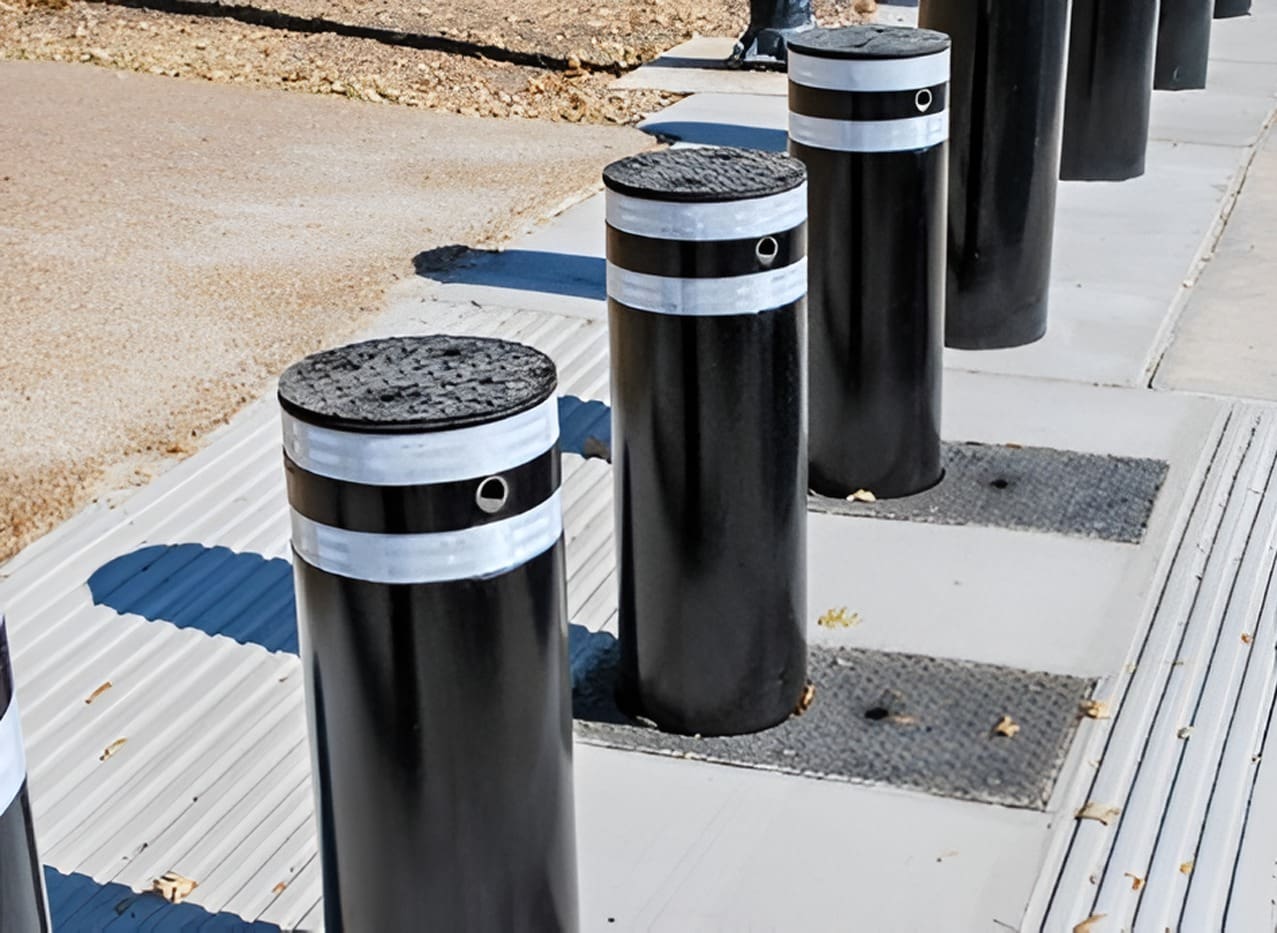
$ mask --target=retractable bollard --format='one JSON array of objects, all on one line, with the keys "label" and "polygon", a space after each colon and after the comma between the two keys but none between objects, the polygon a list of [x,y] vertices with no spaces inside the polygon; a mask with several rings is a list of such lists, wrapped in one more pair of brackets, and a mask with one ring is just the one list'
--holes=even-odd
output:
[{"label": "retractable bollard", "polygon": [[949,109],[951,113],[946,316],[946,345],[963,349],[990,349],[1020,346],[1041,339],[1046,330],[1061,130],[1064,74],[1069,4],[1062,2],[998,2],[994,0],[921,0],[918,25],[950,34],[953,43]]},{"label": "retractable bollard", "polygon": [[1144,174],[1149,126],[1154,54],[1157,32],[1158,0],[1073,0],[1064,113],[1060,178],[1066,180],[1126,180]]},{"label": "retractable bollard", "polygon": [[809,277],[810,487],[818,493],[842,498],[864,488],[883,498],[924,491],[941,479],[940,418],[944,315],[949,54],[950,37],[934,31],[899,27],[858,26],[811,31],[789,42],[789,150],[807,165],[809,182],[810,273]]},{"label": "retractable bollard", "polygon": [[316,354],[286,370],[279,385],[303,664],[306,678],[324,885],[325,927],[330,933],[415,933],[420,930],[542,933],[577,930],[569,684],[555,366],[532,348],[500,340],[433,336],[375,340]]},{"label": "retractable bollard", "polygon": [[50,929],[41,862],[35,842],[34,824],[27,783],[27,772],[13,675],[4,620],[0,616],[0,930],[16,933],[47,933]]},{"label": "retractable bollard", "polygon": [[1160,90],[1181,90],[1202,89],[1206,87],[1211,26],[1216,0],[1161,0],[1154,72],[1154,88]]},{"label": "retractable bollard", "polygon": [[727,64],[734,66],[750,65],[756,67],[782,68],[786,59],[787,39],[814,26],[811,0],[750,0],[750,20],[747,30],[735,46]]},{"label": "retractable bollard", "polygon": [[691,148],[641,154],[605,168],[609,307],[619,588],[620,704],[671,732],[708,735],[739,734],[775,726],[796,709],[806,686],[806,193],[803,163],[783,154],[747,150]]},{"label": "retractable bollard", "polygon": [[1252,4],[1251,0],[1215,0],[1213,16],[1217,19],[1235,17],[1249,14]]}]

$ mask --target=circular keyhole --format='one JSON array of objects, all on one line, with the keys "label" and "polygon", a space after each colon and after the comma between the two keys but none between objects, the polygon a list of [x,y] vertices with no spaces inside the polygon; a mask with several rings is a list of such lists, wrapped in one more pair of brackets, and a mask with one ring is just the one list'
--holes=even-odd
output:
[{"label": "circular keyhole", "polygon": [[483,480],[479,485],[476,494],[476,503],[480,510],[487,514],[494,514],[504,507],[508,499],[509,489],[505,480],[497,475]]},{"label": "circular keyhole", "polygon": [[777,259],[779,252],[779,245],[774,237],[768,236],[759,240],[756,249],[756,256],[761,265],[768,267]]},{"label": "circular keyhole", "polygon": [[919,112],[926,112],[931,106],[933,102],[933,95],[931,90],[927,88],[923,88],[917,92],[915,99],[916,106]]}]

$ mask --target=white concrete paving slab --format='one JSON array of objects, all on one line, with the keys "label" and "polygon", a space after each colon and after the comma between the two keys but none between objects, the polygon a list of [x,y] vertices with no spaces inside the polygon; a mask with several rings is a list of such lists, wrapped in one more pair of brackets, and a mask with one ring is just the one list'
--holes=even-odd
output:
[{"label": "white concrete paving slab", "polygon": [[697,37],[671,49],[657,58],[614,82],[613,87],[626,89],[647,88],[687,94],[706,93],[749,93],[787,95],[787,78],[783,71],[729,68],[726,63],[736,41],[727,37]]},{"label": "white concrete paving slab", "polygon": [[947,378],[944,435],[949,440],[1008,443],[1166,460],[1171,465],[1142,543],[1134,545],[994,528],[942,526],[811,513],[809,517],[809,611],[813,619],[828,609],[845,606],[863,621],[849,629],[825,629],[813,624],[808,633],[814,642],[941,656],[1094,678],[1119,670],[1156,594],[1156,570],[1186,503],[1191,500],[1223,422],[1224,407],[1208,399],[955,372]]},{"label": "white concrete paving slab", "polygon": [[1048,814],[948,800],[890,790],[814,780],[578,745],[576,763],[583,930],[654,931],[685,933],[828,931],[879,931],[883,933],[990,933],[1018,929],[1035,877],[1045,858],[1052,820]]},{"label": "white concrete paving slab", "polygon": [[1277,399],[1277,261],[1277,232],[1272,221],[1277,207],[1277,143],[1270,134],[1257,154],[1229,223],[1188,301],[1174,337],[1158,369],[1154,385],[1159,388],[1216,393],[1263,399]]}]

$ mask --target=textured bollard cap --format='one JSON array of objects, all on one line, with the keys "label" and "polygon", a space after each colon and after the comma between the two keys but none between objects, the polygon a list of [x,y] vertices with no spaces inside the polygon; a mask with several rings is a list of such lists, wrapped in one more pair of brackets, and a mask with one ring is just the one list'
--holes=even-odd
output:
[{"label": "textured bollard cap", "polygon": [[933,30],[898,26],[864,25],[836,28],[817,28],[794,35],[788,39],[788,47],[794,51],[815,57],[855,60],[872,60],[910,58],[938,53],[950,48],[950,37],[945,33]]},{"label": "textured bollard cap", "polygon": [[614,162],[604,169],[603,178],[608,189],[631,197],[674,202],[728,202],[776,195],[799,187],[806,180],[806,171],[802,162],[785,154],[723,147],[675,149],[644,153]]},{"label": "textured bollard cap", "polygon": [[501,420],[535,407],[553,394],[557,383],[555,364],[548,356],[526,345],[497,339],[438,335],[388,338],[358,343],[313,354],[288,368],[279,380],[279,400],[284,410],[298,419],[326,427],[367,432],[427,432],[448,430]]}]

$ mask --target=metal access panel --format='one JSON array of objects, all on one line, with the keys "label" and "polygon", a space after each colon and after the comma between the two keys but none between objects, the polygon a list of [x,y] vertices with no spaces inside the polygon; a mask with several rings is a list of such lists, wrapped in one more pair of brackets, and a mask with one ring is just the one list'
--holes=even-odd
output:
[{"label": "metal access panel", "polygon": [[821,512],[952,525],[975,525],[1053,533],[1125,543],[1141,542],[1158,493],[1167,475],[1166,461],[1103,455],[1045,448],[965,443],[944,445],[945,474],[941,482],[927,491],[905,498],[871,502],[847,501],[812,495],[808,507]]},{"label": "metal access panel", "polygon": [[577,739],[603,746],[846,781],[879,783],[952,798],[1041,810],[1046,807],[1093,682],[1086,679],[925,656],[843,648],[811,648],[808,669],[815,692],[808,710],[769,730],[745,736],[707,737],[673,735],[625,717],[613,700],[618,655],[615,644],[601,646],[598,635],[589,657],[575,663],[574,709]]}]

